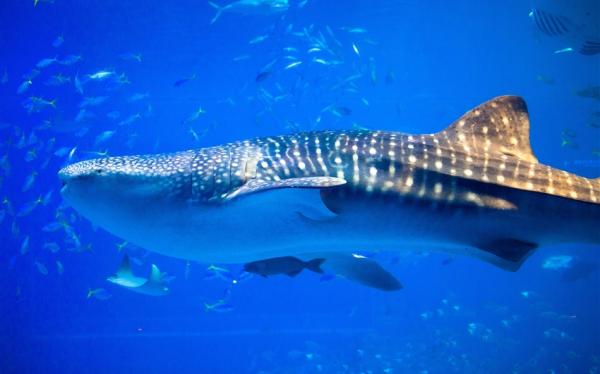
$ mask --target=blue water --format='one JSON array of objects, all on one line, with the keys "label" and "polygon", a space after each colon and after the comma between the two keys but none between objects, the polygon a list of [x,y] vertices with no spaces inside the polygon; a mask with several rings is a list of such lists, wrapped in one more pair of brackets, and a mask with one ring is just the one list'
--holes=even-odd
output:
[{"label": "blue water", "polygon": [[[191,263],[154,254],[129,244],[119,251],[121,240],[96,227],[62,202],[57,171],[67,163],[94,157],[106,150],[111,155],[167,152],[215,145],[244,138],[309,130],[363,128],[428,134],[442,129],[472,107],[500,94],[523,95],[530,110],[532,148],[541,162],[589,177],[600,177],[600,101],[575,94],[583,88],[600,85],[600,57],[556,52],[570,43],[539,34],[528,14],[534,2],[416,1],[290,1],[287,11],[271,13],[263,11],[225,12],[211,25],[215,10],[206,1],[39,1],[7,0],[0,7],[0,197],[5,198],[0,211],[0,373],[168,372],[222,373],[597,373],[600,369],[600,299],[598,270],[574,282],[560,281],[564,269],[550,270],[541,266],[549,256],[569,255],[574,263],[600,261],[598,247],[569,246],[540,249],[514,274],[468,257],[453,258],[418,247],[403,255],[378,254],[373,257],[396,275],[405,286],[400,292],[384,293],[337,278],[329,281],[307,271],[295,277],[252,278],[233,283],[242,266],[222,265],[231,275],[215,279],[207,264]],[[171,294],[161,297],[142,296],[105,281],[117,269],[124,251],[134,258],[134,272],[145,277],[153,263],[174,278],[170,283]],[[71,65],[53,62],[39,72],[25,92],[16,92],[42,58],[65,59],[69,54],[82,57]],[[57,210],[69,227],[50,232],[41,229],[57,220]],[[47,202],[23,214],[23,206],[53,191]],[[80,110],[83,97],[107,97],[103,102]],[[104,69],[112,74],[106,81],[86,81],[88,76]],[[330,51],[308,52],[315,39],[325,40]],[[33,96],[57,102],[27,110]],[[204,306],[224,299],[228,309],[219,313]],[[47,81],[57,75],[69,81],[55,87]],[[30,189],[23,192],[25,182],[34,172],[38,174]],[[75,75],[83,82],[83,96],[74,85]],[[60,249],[54,254],[46,243],[56,243]],[[588,1],[581,6],[594,8],[596,2]],[[87,297],[89,288],[100,294]]]}]

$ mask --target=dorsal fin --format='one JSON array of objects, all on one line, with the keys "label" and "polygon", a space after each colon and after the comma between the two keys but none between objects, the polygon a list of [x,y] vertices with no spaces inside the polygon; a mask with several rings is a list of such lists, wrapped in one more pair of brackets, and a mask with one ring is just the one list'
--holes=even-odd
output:
[{"label": "dorsal fin", "polygon": [[118,277],[122,277],[133,276],[132,270],[131,269],[129,256],[126,254],[124,254],[121,264],[119,268],[116,273]]},{"label": "dorsal fin", "polygon": [[531,150],[529,136],[530,126],[527,108],[523,98],[516,96],[500,96],[484,103],[469,111],[447,128],[434,136],[441,141],[445,141],[451,144],[464,144],[480,154],[484,152],[509,155],[533,163],[539,162]]},{"label": "dorsal fin", "polygon": [[160,283],[162,278],[162,275],[158,267],[154,264],[152,264],[151,269],[151,273],[149,279],[148,277],[149,282],[158,283]]}]

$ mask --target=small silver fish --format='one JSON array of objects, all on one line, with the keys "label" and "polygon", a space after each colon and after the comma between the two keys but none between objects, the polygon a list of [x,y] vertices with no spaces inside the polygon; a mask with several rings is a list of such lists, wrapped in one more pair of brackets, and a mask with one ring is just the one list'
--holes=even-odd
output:
[{"label": "small silver fish", "polygon": [[36,65],[37,68],[40,69],[47,67],[51,65],[56,62],[58,62],[57,57],[53,57],[55,58],[46,58],[39,61]]},{"label": "small silver fish", "polygon": [[345,31],[350,33],[359,34],[367,33],[367,29],[359,27],[341,27],[341,30]]},{"label": "small silver fish", "polygon": [[25,192],[31,189],[31,188],[34,184],[36,180],[36,178],[38,174],[36,171],[33,171],[26,179],[24,184],[21,190],[23,192]]},{"label": "small silver fish", "polygon": [[261,35],[254,38],[249,41],[249,44],[255,44],[260,43],[267,39],[269,37],[268,33],[267,35]]},{"label": "small silver fish", "polygon": [[218,300],[218,301],[212,304],[206,303],[204,303],[204,307],[206,312],[220,312],[218,313],[230,312],[234,310],[234,306],[228,303],[224,300]]},{"label": "small silver fish", "polygon": [[296,67],[302,64],[302,61],[295,61],[291,63],[284,67],[284,70],[288,70]]},{"label": "small silver fish", "polygon": [[66,229],[69,226],[68,223],[61,221],[55,221],[50,223],[49,223],[42,227],[42,231],[45,232],[55,232],[62,229]]},{"label": "small silver fish", "polygon": [[56,156],[59,157],[63,157],[67,155],[70,149],[69,147],[62,147],[58,149],[54,152],[55,157]]},{"label": "small silver fish", "polygon": [[192,136],[197,143],[200,139],[199,135],[196,132],[191,126],[189,129],[189,132]]},{"label": "small silver fish", "polygon": [[101,300],[106,300],[111,298],[112,296],[108,291],[102,288],[90,289],[92,288],[89,288],[87,293],[87,297],[88,299],[93,297],[94,298]]},{"label": "small silver fish", "polygon": [[54,75],[48,79],[45,83],[48,86],[55,86],[53,87],[61,86],[71,81],[71,77],[64,76],[60,73],[55,75]]},{"label": "small silver fish", "polygon": [[64,42],[64,37],[61,35],[60,35],[52,42],[52,46],[56,48],[60,47]]},{"label": "small silver fish", "polygon": [[38,261],[35,261],[34,264],[39,272],[43,275],[48,275],[48,270],[46,266],[42,263]]},{"label": "small silver fish", "polygon": [[74,80],[74,84],[77,92],[81,95],[83,95],[83,88],[82,83],[80,80],[78,76],[78,74],[76,74]]},{"label": "small silver fish", "polygon": [[147,98],[149,97],[149,93],[135,93],[126,100],[131,103],[133,102],[136,102]]},{"label": "small silver fish", "polygon": [[98,146],[98,145],[107,141],[111,138],[113,137],[116,132],[117,131],[112,130],[108,130],[103,132],[97,136],[94,142],[94,146]]},{"label": "small silver fish", "polygon": [[43,243],[43,248],[50,251],[52,253],[56,253],[60,251],[60,248],[58,244],[54,242]]},{"label": "small silver fish", "polygon": [[89,80],[90,79],[99,81],[104,80],[116,74],[114,73],[116,72],[112,71],[102,70],[95,73],[88,75]]},{"label": "small silver fish", "polygon": [[200,107],[185,120],[184,119],[183,124],[188,124],[192,122],[197,120],[200,116],[201,115],[206,113],[206,111],[201,107]]},{"label": "small silver fish", "polygon": [[28,90],[31,86],[32,84],[32,80],[26,80],[20,84],[17,90],[17,94],[22,94]]},{"label": "small silver fish", "polygon": [[97,106],[101,104],[107,100],[109,98],[106,96],[99,96],[95,97],[84,97],[82,101],[79,105],[79,108],[84,108],[92,106]]},{"label": "small silver fish", "polygon": [[119,121],[119,126],[123,126],[132,124],[134,122],[139,119],[141,119],[141,115],[140,113],[136,113],[136,114],[130,116],[120,122]]},{"label": "small silver fish", "polygon": [[565,48],[554,51],[554,55],[555,54],[569,53],[574,51],[574,49],[570,47],[566,47],[568,48]]},{"label": "small silver fish", "polygon": [[50,202],[54,191],[53,190],[49,190],[43,197],[41,201],[42,205],[47,206]]},{"label": "small silver fish", "polygon": [[36,200],[25,203],[17,213],[17,217],[24,217],[32,213],[38,206],[42,204],[42,199],[41,197],[37,199]]},{"label": "small silver fish", "polygon": [[59,61],[60,64],[65,65],[71,65],[83,59],[82,58],[82,57],[78,55],[67,55],[64,59]]},{"label": "small silver fish", "polygon": [[111,119],[114,120],[120,117],[120,112],[118,111],[112,111],[108,113],[107,114],[106,116]]},{"label": "small silver fish", "polygon": [[78,113],[74,121],[77,123],[83,122],[88,119],[94,118],[95,116],[94,114],[88,111],[84,108],[82,108]]},{"label": "small silver fish", "polygon": [[26,236],[22,242],[21,245],[20,250],[20,254],[22,255],[26,254],[29,250],[29,246],[30,238],[29,236]]},{"label": "small silver fish", "polygon": [[142,61],[142,55],[139,53],[135,53],[127,52],[129,53],[124,53],[120,55],[119,56],[120,59],[127,61],[136,61],[141,63]]}]

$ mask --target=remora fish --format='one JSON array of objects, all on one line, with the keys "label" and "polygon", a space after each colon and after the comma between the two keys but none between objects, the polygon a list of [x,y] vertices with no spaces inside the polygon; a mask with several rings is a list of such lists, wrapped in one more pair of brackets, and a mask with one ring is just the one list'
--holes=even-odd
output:
[{"label": "remora fish", "polygon": [[251,273],[258,274],[264,277],[280,274],[285,274],[292,277],[298,275],[302,270],[307,269],[317,273],[323,273],[320,267],[324,260],[322,259],[315,259],[308,261],[303,261],[294,257],[288,256],[281,257],[251,262],[244,265],[244,271]]},{"label": "remora fish", "polygon": [[551,244],[573,242],[600,244],[600,179],[587,179],[539,163],[530,148],[528,115],[525,103],[520,97],[504,96],[491,100],[468,112],[445,130],[432,135],[415,135],[378,131],[330,131],[261,138],[219,146],[170,154],[113,157],[84,161],[67,166],[58,173],[64,185],[61,192],[73,207],[96,224],[128,241],[168,256],[210,263],[243,263],[288,256],[306,260],[321,258],[323,270],[384,290],[399,289],[401,284],[373,260],[351,254],[358,249],[373,251],[437,250],[473,256],[514,272],[536,248]]}]

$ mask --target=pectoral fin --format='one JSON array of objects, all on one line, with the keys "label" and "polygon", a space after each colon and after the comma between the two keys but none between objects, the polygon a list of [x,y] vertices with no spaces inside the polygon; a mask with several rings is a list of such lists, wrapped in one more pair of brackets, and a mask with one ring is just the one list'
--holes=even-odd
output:
[{"label": "pectoral fin", "polygon": [[244,185],[230,193],[221,201],[225,203],[233,201],[237,204],[247,204],[248,209],[255,209],[254,207],[266,201],[270,204],[274,204],[274,209],[279,209],[287,214],[297,214],[305,222],[309,224],[328,221],[338,216],[332,212],[323,200],[320,191],[342,185],[346,183],[344,179],[329,177],[307,177],[305,178],[294,178],[277,181],[267,181],[255,179],[248,182]]},{"label": "pectoral fin", "polygon": [[275,189],[288,188],[317,189],[328,188],[342,185],[346,183],[344,179],[333,177],[302,177],[298,178],[291,178],[278,181],[274,181],[258,179],[251,179],[243,185],[227,195],[224,200],[228,201],[241,196],[266,190]]},{"label": "pectoral fin", "polygon": [[474,246],[482,252],[477,255],[476,256],[505,270],[513,271],[517,271],[529,255],[531,255],[538,245],[535,243],[527,242],[512,238],[500,238],[479,243]]},{"label": "pectoral fin", "polygon": [[301,268],[299,269],[285,273],[286,275],[290,277],[294,277],[298,275],[303,269]]}]

